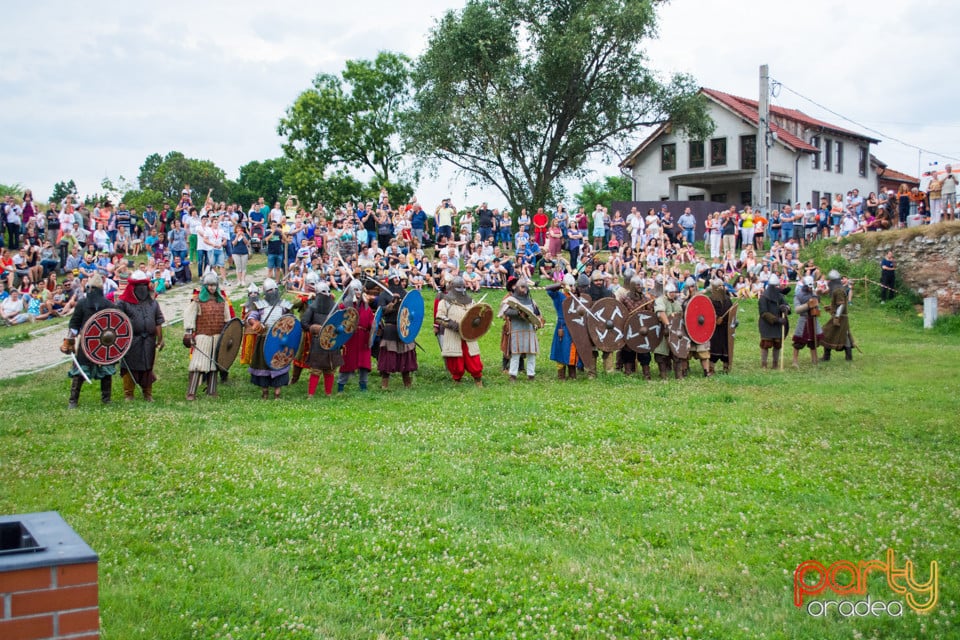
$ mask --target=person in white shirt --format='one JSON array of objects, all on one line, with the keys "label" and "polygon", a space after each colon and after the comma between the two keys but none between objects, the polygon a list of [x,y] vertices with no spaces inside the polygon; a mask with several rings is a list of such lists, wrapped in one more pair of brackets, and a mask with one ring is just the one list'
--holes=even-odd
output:
[{"label": "person in white shirt", "polygon": [[631,246],[635,251],[642,238],[645,227],[645,223],[643,217],[634,205],[631,210],[626,219],[627,224],[631,235]]}]

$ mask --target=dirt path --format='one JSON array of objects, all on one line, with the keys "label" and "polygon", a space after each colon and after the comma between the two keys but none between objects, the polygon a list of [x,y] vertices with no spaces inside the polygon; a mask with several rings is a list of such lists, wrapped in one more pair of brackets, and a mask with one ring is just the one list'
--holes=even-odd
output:
[{"label": "dirt path", "polygon": [[[59,350],[67,330],[67,320],[54,322],[48,326],[39,325],[30,339],[16,343],[9,347],[0,349],[0,380],[39,372],[71,361],[70,356],[65,356]],[[193,286],[180,286],[165,293],[158,298],[167,325],[181,323],[184,310],[193,290]],[[227,292],[232,301],[245,298],[244,288],[236,286],[232,281]],[[248,281],[251,277],[258,283],[262,281],[264,273],[248,274]]]}]

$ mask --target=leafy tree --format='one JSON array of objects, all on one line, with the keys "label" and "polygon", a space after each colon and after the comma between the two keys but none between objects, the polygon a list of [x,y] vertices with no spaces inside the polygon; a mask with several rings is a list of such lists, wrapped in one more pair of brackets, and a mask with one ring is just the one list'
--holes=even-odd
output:
[{"label": "leafy tree", "polygon": [[63,182],[57,182],[53,187],[49,200],[49,202],[60,202],[68,195],[77,193],[77,189],[74,179]]},{"label": "leafy tree", "polygon": [[608,207],[612,201],[631,201],[633,197],[631,180],[624,176],[607,176],[601,181],[586,182],[581,185],[581,192],[575,196],[575,201],[589,213],[595,210],[597,203]]},{"label": "leafy tree", "polygon": [[25,188],[20,183],[6,184],[0,183],[0,197],[13,196],[19,200],[22,198]]},{"label": "leafy tree", "polygon": [[[287,110],[278,127],[278,133],[287,139],[283,147],[285,155],[292,163],[291,184],[302,202],[315,202],[322,193],[337,194],[350,192],[357,186],[345,178],[345,172],[361,169],[372,173],[375,184],[396,183],[404,153],[399,132],[401,114],[409,102],[410,60],[401,54],[381,51],[373,61],[359,60],[347,61],[341,76],[322,74],[315,77],[311,88],[303,92]],[[322,186],[322,180],[333,180],[331,184]]]},{"label": "leafy tree", "polygon": [[239,172],[239,179],[234,183],[229,184],[230,199],[239,203],[246,208],[259,197],[263,197],[265,202],[271,205],[277,201],[283,202],[291,191],[288,175],[292,167],[292,163],[289,158],[281,157],[262,161],[252,161],[240,167]]},{"label": "leafy tree", "polygon": [[172,151],[163,157],[155,153],[147,157],[141,166],[138,181],[141,190],[151,190],[161,193],[166,198],[176,203],[179,199],[180,193],[185,184],[189,184],[196,194],[203,198],[210,189],[218,200],[227,196],[225,180],[225,172],[211,161],[188,158],[178,151]]},{"label": "leafy tree", "polygon": [[142,213],[148,204],[153,206],[159,211],[162,207],[162,205],[165,201],[172,205],[177,204],[169,198],[165,198],[160,192],[149,189],[143,190],[134,189],[125,192],[123,196],[123,202],[130,208]]},{"label": "leafy tree", "polygon": [[413,77],[415,96],[404,127],[410,145],[426,162],[449,162],[476,184],[491,185],[501,191],[513,207],[547,205],[562,180],[584,176],[586,162],[596,154],[609,158],[626,152],[640,129],[672,119],[675,129],[701,139],[712,130],[705,104],[692,78],[679,74],[662,83],[647,66],[641,43],[656,33],[655,0],[469,0],[461,11],[449,11],[431,31],[427,51],[417,60]]}]

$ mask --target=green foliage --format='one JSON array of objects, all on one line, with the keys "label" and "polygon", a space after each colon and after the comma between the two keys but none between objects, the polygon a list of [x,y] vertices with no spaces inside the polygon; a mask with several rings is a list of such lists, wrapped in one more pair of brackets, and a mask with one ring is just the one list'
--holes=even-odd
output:
[{"label": "green foliage", "polygon": [[20,183],[6,184],[0,183],[0,197],[13,196],[19,200],[22,198],[25,189]]},{"label": "green foliage", "polygon": [[59,203],[68,195],[74,195],[77,193],[77,189],[74,179],[63,182],[57,182],[53,187],[49,200],[52,203]]},{"label": "green foliage", "polygon": [[587,213],[594,211],[597,204],[609,207],[613,201],[631,201],[633,197],[631,180],[624,176],[607,176],[602,181],[587,182],[582,184],[580,193],[575,196],[575,200],[579,206],[583,207]]},{"label": "green foliage", "polygon": [[[350,191],[344,176],[347,172],[360,169],[372,174],[378,192],[381,185],[396,182],[404,152],[399,135],[400,116],[409,101],[410,60],[401,54],[381,51],[374,60],[349,60],[340,76],[321,74],[314,79],[312,88],[303,92],[287,110],[278,127],[278,133],[287,139],[283,146],[285,157],[292,162],[292,185],[302,202],[317,202],[326,194],[339,194]],[[327,179],[333,182],[329,185],[320,184]],[[326,202],[338,202],[342,200],[322,200]]]},{"label": "green foliage", "polygon": [[671,119],[677,131],[687,131],[693,137],[706,137],[713,127],[693,79],[679,74],[663,82],[648,68],[641,44],[655,34],[656,16],[649,0],[574,0],[562,3],[551,0],[472,0],[460,11],[449,11],[432,29],[427,50],[416,62],[414,107],[408,114],[405,130],[411,146],[424,161],[447,161],[478,184],[494,186],[504,194],[513,208],[545,206],[557,193],[561,180],[582,177],[590,157],[624,153],[642,128]]},{"label": "green foliage", "polygon": [[128,208],[135,209],[139,212],[143,212],[148,204],[152,205],[159,211],[165,201],[173,206],[177,203],[169,198],[165,198],[160,192],[149,189],[145,190],[135,190],[126,191],[123,197],[124,202]]},{"label": "green foliage", "polygon": [[202,205],[207,193],[211,192],[215,199],[225,199],[227,195],[224,171],[215,165],[212,161],[187,158],[179,151],[172,151],[162,158],[157,152],[147,157],[141,166],[138,181],[140,189],[158,192],[174,204],[178,203],[184,185],[189,184],[194,192],[194,205]]},{"label": "green foliage", "polygon": [[[159,354],[155,401],[99,405],[96,386],[85,386],[78,411],[66,410],[66,367],[0,383],[0,442],[4,473],[0,513],[58,510],[100,556],[99,592],[104,638],[437,638],[476,637],[813,639],[954,637],[960,596],[959,536],[960,437],[955,425],[960,404],[948,375],[960,354],[960,336],[930,334],[894,314],[854,304],[851,322],[865,353],[782,372],[759,370],[755,304],[743,303],[733,374],[660,383],[614,375],[560,382],[545,355],[550,324],[542,337],[537,380],[510,384],[499,372],[499,321],[481,342],[487,387],[452,386],[426,322],[414,388],[359,392],[354,378],[344,395],[306,399],[306,375],[277,401],[261,401],[238,364],[217,399],[184,400],[187,359],[178,327],[167,328],[167,348]],[[928,615],[813,618],[792,604],[793,570],[803,561],[883,561],[887,547],[913,562],[922,581],[932,560],[940,563],[940,604]],[[871,600],[904,601],[874,572],[867,587]],[[541,290],[534,297],[553,322],[552,306]]]},{"label": "green foliage", "polygon": [[294,165],[286,156],[262,161],[252,161],[240,167],[238,181],[229,183],[230,200],[239,203],[246,208],[260,197],[270,206],[279,201],[283,203],[292,191],[289,181],[289,175]]}]

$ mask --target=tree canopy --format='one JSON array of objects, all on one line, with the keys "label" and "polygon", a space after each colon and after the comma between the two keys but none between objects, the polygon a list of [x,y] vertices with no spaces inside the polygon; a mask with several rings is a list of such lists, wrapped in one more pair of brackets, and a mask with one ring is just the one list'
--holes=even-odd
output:
[{"label": "tree canopy", "polygon": [[608,206],[615,201],[633,201],[632,184],[630,179],[624,176],[607,176],[601,181],[587,182],[581,185],[581,192],[574,197],[578,206],[584,207],[585,211],[589,213],[594,211],[597,204]]},{"label": "tree canopy", "polygon": [[163,157],[156,153],[149,155],[140,168],[138,179],[140,190],[157,192],[174,203],[178,201],[183,186],[188,183],[194,191],[205,196],[208,191],[212,190],[215,198],[223,198],[227,196],[225,180],[225,172],[211,161],[188,158],[180,151],[172,151]]},{"label": "tree canopy", "polygon": [[712,128],[704,102],[692,77],[677,74],[662,82],[649,68],[640,43],[656,35],[656,2],[648,0],[470,0],[461,11],[449,11],[431,30],[427,49],[417,62],[413,73],[414,99],[404,126],[411,150],[415,149],[423,160],[449,162],[477,184],[494,186],[515,206],[542,206],[557,195],[561,180],[584,177],[587,161],[594,156],[622,156],[635,141],[636,132],[671,119],[676,129],[698,139],[708,136]]},{"label": "tree canopy", "polygon": [[300,94],[280,121],[277,132],[287,139],[283,146],[285,157],[291,161],[291,184],[302,201],[337,203],[357,191],[368,191],[354,172],[360,171],[372,175],[370,184],[376,194],[381,185],[398,192],[390,195],[399,200],[402,191],[409,194],[413,190],[398,179],[404,154],[399,133],[401,115],[407,107],[410,96],[410,60],[401,54],[381,51],[374,60],[348,60],[341,75],[320,74],[313,80],[312,87]]}]

